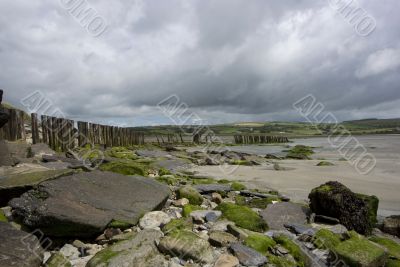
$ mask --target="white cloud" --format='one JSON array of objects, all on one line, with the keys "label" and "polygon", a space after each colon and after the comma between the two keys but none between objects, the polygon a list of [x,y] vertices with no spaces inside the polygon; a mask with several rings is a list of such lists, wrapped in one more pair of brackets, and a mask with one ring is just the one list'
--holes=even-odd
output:
[{"label": "white cloud", "polygon": [[400,67],[400,49],[385,49],[374,52],[373,54],[369,55],[366,61],[361,68],[356,71],[356,76],[360,78],[364,78],[370,76],[372,76],[395,70]]}]

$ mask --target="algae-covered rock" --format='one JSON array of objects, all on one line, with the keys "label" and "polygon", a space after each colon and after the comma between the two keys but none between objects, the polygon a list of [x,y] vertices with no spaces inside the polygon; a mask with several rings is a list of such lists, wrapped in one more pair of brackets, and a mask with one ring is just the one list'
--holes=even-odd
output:
[{"label": "algae-covered rock", "polygon": [[253,249],[243,245],[239,243],[235,243],[230,246],[230,249],[233,253],[239,260],[240,263],[245,266],[262,266],[269,261],[268,260],[264,255]]},{"label": "algae-covered rock", "polygon": [[190,231],[191,229],[192,231],[193,224],[191,219],[185,218],[181,218],[179,219],[174,219],[162,227],[162,231],[166,234],[170,233],[174,231],[178,231],[186,229]]},{"label": "algae-covered rock", "polygon": [[203,201],[203,197],[197,190],[192,187],[188,186],[184,186],[184,187],[179,188],[177,192],[177,197],[180,198],[185,198],[189,200],[190,204],[195,205],[201,205]]},{"label": "algae-covered rock", "polygon": [[389,256],[398,260],[400,260],[400,244],[391,239],[382,237],[373,236],[369,238],[369,240],[380,245],[384,247],[388,250]]},{"label": "algae-covered rock", "polygon": [[271,238],[262,234],[258,234],[254,233],[255,234],[250,234],[245,240],[244,244],[249,247],[254,249],[259,252],[265,255],[268,251],[268,250],[276,245],[276,242]]},{"label": "algae-covered rock", "polygon": [[326,229],[320,229],[322,230],[317,231],[312,240],[312,243],[318,248],[323,249],[327,249],[331,250],[341,242],[340,236]]},{"label": "algae-covered rock", "polygon": [[58,178],[64,176],[72,174],[75,171],[67,169],[60,170],[43,170],[32,172],[8,175],[0,180],[0,206],[5,206],[13,198],[18,197],[35,186],[45,181]]},{"label": "algae-covered rock", "polygon": [[282,234],[280,235],[274,236],[274,241],[289,251],[289,252],[297,262],[297,266],[302,267],[309,266],[310,264],[310,259],[296,243],[287,236]]},{"label": "algae-covered rock", "polygon": [[195,205],[192,205],[188,204],[190,205],[186,205],[183,207],[182,216],[185,217],[189,217],[192,212],[198,210],[203,210],[203,208],[199,206]]},{"label": "algae-covered rock", "polygon": [[174,231],[160,240],[158,247],[163,253],[169,254],[174,257],[180,257],[186,259],[191,259],[198,262],[203,263],[211,263],[214,259],[212,247],[210,245],[207,241],[201,238],[194,233],[186,230],[180,231]]},{"label": "algae-covered rock", "polygon": [[63,254],[56,252],[58,253],[53,253],[49,259],[46,262],[45,266],[48,267],[72,267],[71,263]]},{"label": "algae-covered rock", "polygon": [[8,220],[5,215],[2,209],[0,209],[0,222],[8,222]]},{"label": "algae-covered rock", "polygon": [[231,203],[222,203],[215,209],[222,211],[224,217],[229,220],[233,222],[238,226],[252,231],[259,232],[263,232],[268,229],[268,225],[258,214],[248,207],[236,205]]},{"label": "algae-covered rock", "polygon": [[376,220],[376,216],[378,205],[378,199],[374,196],[367,196],[354,193],[345,186],[338,182],[327,182],[327,183],[318,187],[313,189],[309,195],[310,203],[310,207],[313,212],[319,215],[323,215],[339,219],[340,223],[347,227],[350,230],[354,230],[362,234],[368,234],[371,232]]},{"label": "algae-covered rock", "polygon": [[385,250],[381,247],[356,233],[350,233],[351,238],[338,244],[334,249],[332,254],[342,260],[351,267],[355,266],[356,267],[379,267],[384,266],[387,259],[387,254]]},{"label": "algae-covered rock", "polygon": [[328,166],[334,166],[334,164],[330,162],[324,161],[319,162],[316,166],[321,166],[319,167]]},{"label": "algae-covered rock", "polygon": [[157,230],[147,229],[138,233],[127,240],[121,241],[99,252],[87,263],[86,267],[117,267],[121,266],[128,267],[156,266],[167,267],[168,263],[160,253],[159,253],[155,244],[161,240],[163,233]]},{"label": "algae-covered rock", "polygon": [[103,164],[100,166],[100,170],[104,171],[108,171],[125,175],[137,175],[146,176],[148,175],[148,171],[146,166],[145,165],[132,160],[121,160],[119,161],[114,161]]},{"label": "algae-covered rock", "polygon": [[246,188],[246,186],[238,182],[233,182],[231,185],[231,189],[234,191],[238,191],[245,190]]},{"label": "algae-covered rock", "polygon": [[296,145],[289,150],[287,156],[286,154],[286,158],[291,159],[298,159],[303,160],[310,159],[310,156],[315,153],[314,152],[311,147],[303,145]]}]

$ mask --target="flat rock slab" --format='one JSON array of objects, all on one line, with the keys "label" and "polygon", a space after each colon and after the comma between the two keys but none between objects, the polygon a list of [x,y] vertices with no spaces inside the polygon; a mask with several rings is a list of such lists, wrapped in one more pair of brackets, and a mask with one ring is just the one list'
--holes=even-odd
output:
[{"label": "flat rock slab", "polygon": [[0,222],[0,267],[37,267],[41,266],[42,261],[44,252],[40,245],[39,240],[34,236],[22,231],[18,230],[14,228],[9,224],[4,222]]},{"label": "flat rock slab", "polygon": [[39,168],[37,171],[33,170],[32,172],[11,174],[4,177],[0,178],[0,206],[5,206],[13,198],[18,197],[35,186],[47,180],[54,179],[63,176],[70,175],[74,172],[71,170],[44,170]]},{"label": "flat rock slab", "polygon": [[222,184],[202,184],[198,185],[195,185],[194,187],[199,193],[204,194],[209,194],[215,192],[228,192],[232,191],[231,187],[230,185]]},{"label": "flat rock slab", "polygon": [[266,263],[268,262],[267,258],[258,252],[250,248],[239,243],[235,243],[230,246],[230,249],[233,253],[239,260],[240,263],[245,266],[262,266]]},{"label": "flat rock slab", "polygon": [[60,237],[92,237],[101,233],[112,220],[133,224],[137,224],[140,217],[147,212],[162,208],[170,193],[169,188],[152,179],[139,176],[126,176],[109,172],[94,171],[89,173],[80,173],[41,183],[38,188],[27,192],[19,198],[14,199],[9,203],[13,209],[13,215],[21,218],[25,225],[35,229],[39,227],[46,235]]},{"label": "flat rock slab", "polygon": [[275,204],[269,205],[266,209],[261,211],[260,214],[263,218],[268,224],[270,229],[275,230],[285,230],[285,224],[293,224],[291,223],[300,224],[307,224],[307,216],[309,213],[309,209],[301,205],[293,203],[287,202],[281,202]]}]

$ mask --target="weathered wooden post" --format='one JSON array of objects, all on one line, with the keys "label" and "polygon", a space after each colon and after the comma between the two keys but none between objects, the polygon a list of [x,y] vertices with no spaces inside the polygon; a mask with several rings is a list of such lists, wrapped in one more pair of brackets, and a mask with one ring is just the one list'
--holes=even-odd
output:
[{"label": "weathered wooden post", "polygon": [[39,143],[40,142],[39,137],[38,117],[36,113],[32,113],[31,116],[31,123],[32,139],[32,143],[35,144]]}]

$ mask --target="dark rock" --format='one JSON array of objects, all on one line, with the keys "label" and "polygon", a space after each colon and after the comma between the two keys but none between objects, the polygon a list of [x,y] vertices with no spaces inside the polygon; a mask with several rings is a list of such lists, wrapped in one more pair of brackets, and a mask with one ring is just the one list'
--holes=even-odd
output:
[{"label": "dark rock", "polygon": [[8,113],[7,113],[1,109],[1,105],[3,96],[3,90],[0,89],[0,129],[8,122],[9,118],[9,117]]},{"label": "dark rock", "polygon": [[350,230],[354,230],[362,234],[370,234],[375,223],[379,200],[374,196],[367,196],[354,193],[345,186],[338,182],[329,182],[325,184],[312,190],[312,191],[309,195],[310,203],[310,207],[315,214],[337,218],[340,222]]},{"label": "dark rock", "polygon": [[33,155],[33,156],[37,157],[35,156],[51,155],[55,155],[56,153],[55,151],[50,148],[47,144],[41,143],[37,143],[39,144],[33,144],[31,147],[31,151]]},{"label": "dark rock", "polygon": [[260,212],[260,214],[267,223],[272,230],[285,230],[285,224],[294,224],[292,223],[301,224],[307,224],[307,217],[310,213],[307,207],[297,204],[289,202],[280,202],[272,205],[268,205],[266,209]]},{"label": "dark rock", "polygon": [[291,223],[287,224],[284,225],[284,226],[295,233],[299,235],[305,235],[314,236],[316,232],[316,230],[311,227],[307,226],[303,224]]},{"label": "dark rock", "polygon": [[8,175],[4,178],[0,178],[0,206],[4,206],[13,198],[15,198],[30,190],[35,186],[47,180],[55,179],[64,176],[72,174],[74,172],[71,170],[42,170],[34,172],[15,174]]},{"label": "dark rock", "polygon": [[316,222],[330,224],[336,225],[334,224],[340,224],[340,221],[336,218],[331,217],[322,215],[315,215],[314,220]]},{"label": "dark rock", "polygon": [[240,263],[245,266],[262,266],[266,263],[268,262],[267,258],[255,250],[252,249],[239,243],[235,243],[230,246],[230,249],[233,253],[239,260]]},{"label": "dark rock", "polygon": [[232,191],[231,187],[230,185],[222,184],[202,184],[198,185],[195,185],[194,187],[199,193],[204,194],[209,194],[215,192],[228,192]]},{"label": "dark rock", "polygon": [[61,162],[77,164],[79,163],[80,165],[81,161],[79,160],[74,158],[70,158],[58,155],[49,155],[45,154],[41,156],[43,157],[42,158],[43,162]]},{"label": "dark rock", "polygon": [[391,216],[384,219],[383,224],[383,229],[382,227],[383,232],[399,237],[400,237],[400,215],[393,215],[395,216]]},{"label": "dark rock", "polygon": [[41,266],[44,251],[41,247],[39,240],[34,236],[25,232],[18,230],[14,228],[9,224],[4,222],[0,222],[0,266],[5,267],[18,267],[22,266],[37,267]]},{"label": "dark rock", "polygon": [[26,226],[40,229],[49,236],[64,237],[92,237],[102,232],[112,220],[127,224],[136,224],[143,213],[153,210],[162,208],[170,193],[169,188],[151,179],[138,176],[126,176],[108,172],[95,171],[90,173],[81,173],[41,183],[39,187],[24,194],[19,198],[13,199],[9,205],[14,209],[13,215],[19,217]]}]

